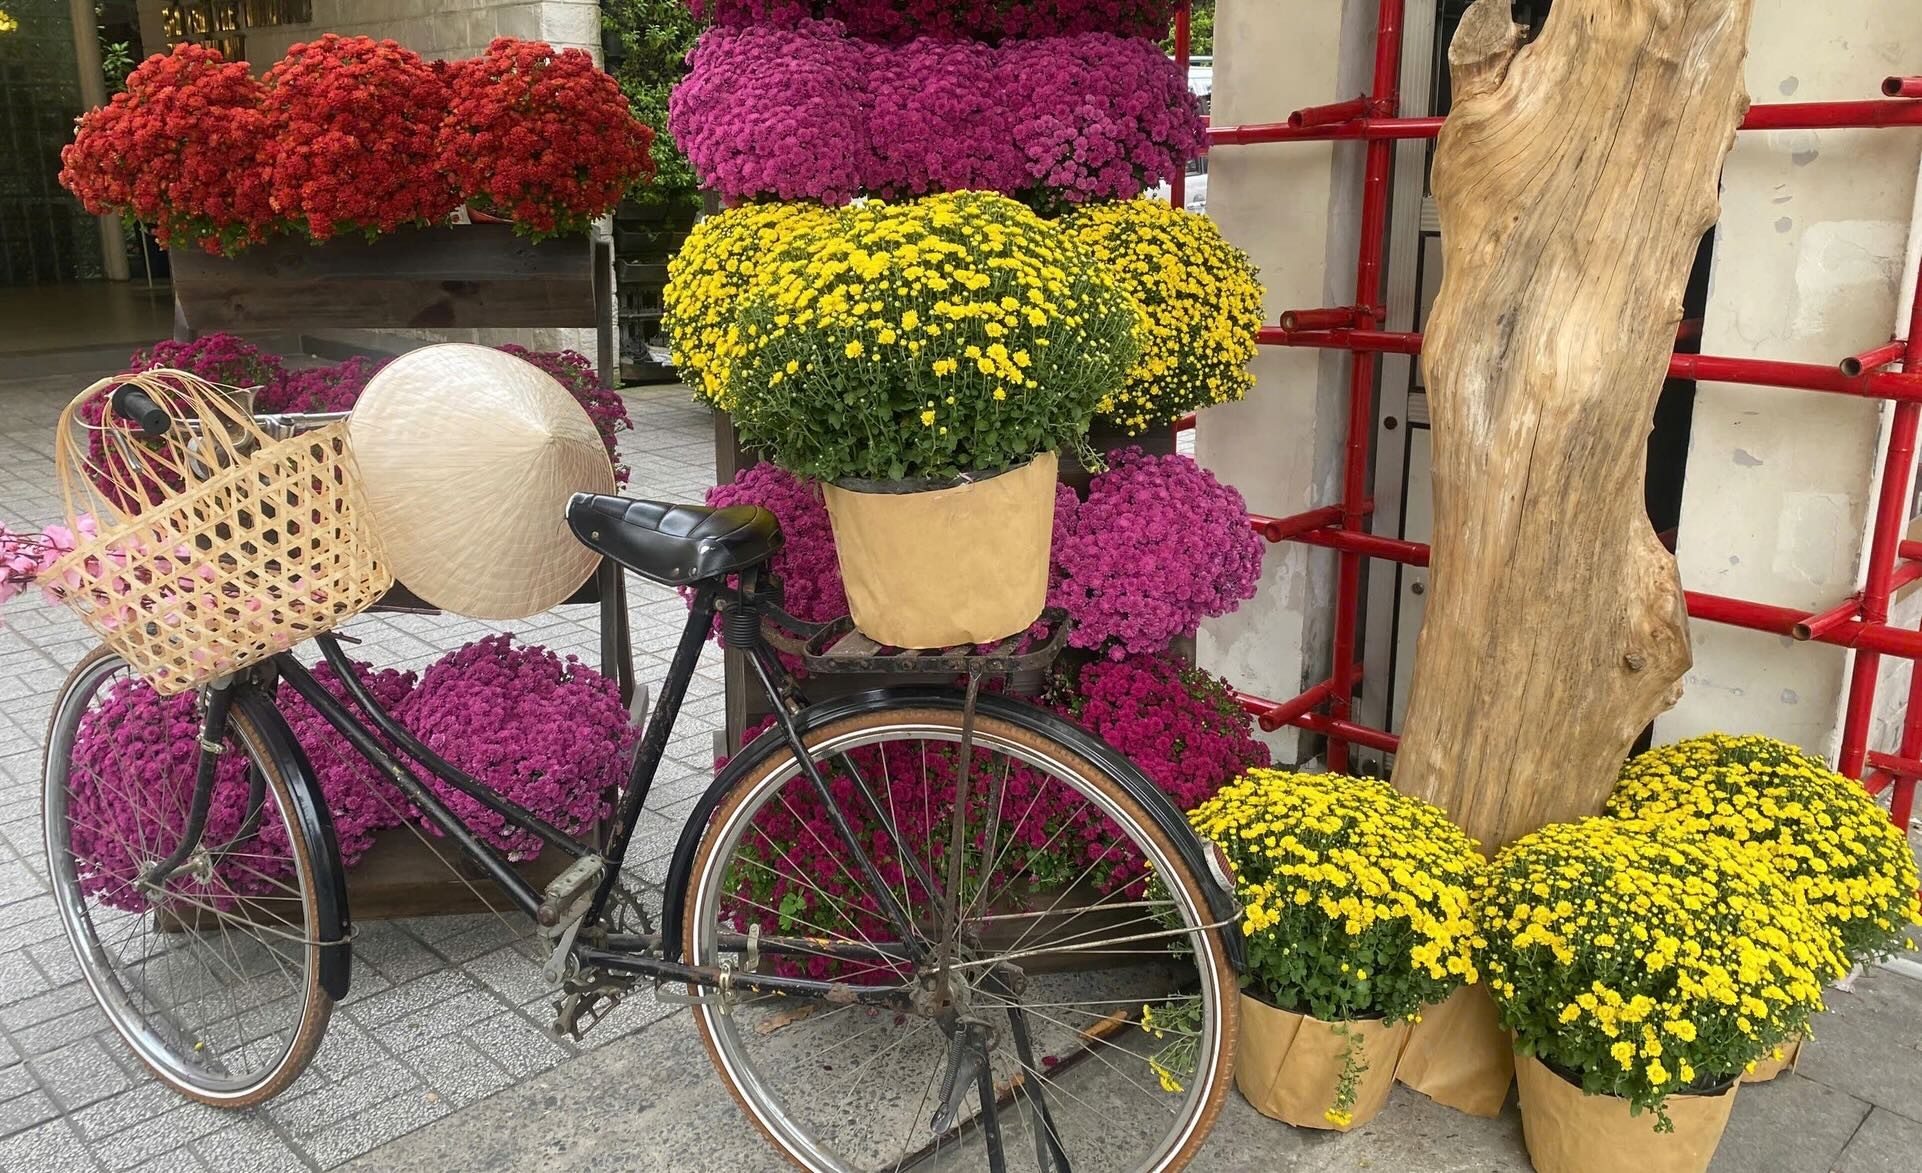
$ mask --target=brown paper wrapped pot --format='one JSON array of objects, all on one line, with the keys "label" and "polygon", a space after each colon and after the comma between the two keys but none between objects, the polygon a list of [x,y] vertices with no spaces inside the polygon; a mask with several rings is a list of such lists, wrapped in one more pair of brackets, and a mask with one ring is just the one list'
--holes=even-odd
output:
[{"label": "brown paper wrapped pot", "polygon": [[1740,1083],[1717,1095],[1670,1096],[1664,1107],[1674,1126],[1673,1133],[1656,1133],[1653,1113],[1631,1116],[1627,1101],[1615,1096],[1588,1095],[1534,1058],[1517,1057],[1516,1066],[1525,1142],[1536,1173],[1705,1173],[1728,1123]]},{"label": "brown paper wrapped pot", "polygon": [[1046,452],[1022,467],[982,480],[945,489],[896,493],[858,491],[831,484],[823,488],[853,621],[858,630],[879,644],[915,649],[990,642],[1018,633],[1036,621],[1045,604],[1053,526],[1057,457]]},{"label": "brown paper wrapped pot", "polygon": [[[1337,1034],[1336,1025],[1280,1009],[1245,994],[1241,1000],[1241,1035],[1235,1073],[1240,1093],[1262,1114],[1301,1127],[1347,1131],[1377,1116],[1392,1090],[1396,1065],[1408,1037],[1408,1022],[1368,1020],[1345,1023],[1349,1035]],[[1351,1039],[1360,1050],[1367,1069],[1362,1075],[1348,1125],[1335,1125],[1324,1115],[1334,1103],[1343,1066],[1343,1054]]]},{"label": "brown paper wrapped pot", "polygon": [[1395,1074],[1398,1081],[1443,1105],[1473,1115],[1492,1118],[1500,1114],[1515,1076],[1512,1038],[1501,1028],[1495,1004],[1483,984],[1463,987],[1442,1003],[1423,1008],[1422,1021],[1415,1023]]},{"label": "brown paper wrapped pot", "polygon": [[1749,1084],[1755,1084],[1769,1082],[1794,1069],[1798,1063],[1803,1040],[1798,1038],[1781,1045],[1781,1058],[1767,1057],[1756,1062],[1755,1070],[1744,1075],[1741,1082]]}]

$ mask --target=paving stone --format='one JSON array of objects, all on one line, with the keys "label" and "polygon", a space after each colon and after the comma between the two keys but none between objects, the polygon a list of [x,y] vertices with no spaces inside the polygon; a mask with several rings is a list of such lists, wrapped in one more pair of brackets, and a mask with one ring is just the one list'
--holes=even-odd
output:
[{"label": "paving stone", "polygon": [[1922,1165],[1922,1123],[1883,1108],[1874,1108],[1834,1164],[1832,1173],[1911,1173]]},{"label": "paving stone", "polygon": [[1870,1112],[1870,1105],[1845,1093],[1791,1072],[1765,1084],[1744,1086],[1738,1095],[1727,1131],[1711,1165],[1711,1173],[1794,1173],[1801,1170],[1826,1170],[1834,1163]]},{"label": "paving stone", "polygon": [[480,1050],[464,1040],[452,1039],[438,1046],[421,1048],[410,1059],[411,1065],[449,1110],[473,1103],[511,1084],[515,1078],[497,1065]]},{"label": "paving stone", "polygon": [[1850,994],[1831,990],[1825,998],[1830,1010],[1816,1021],[1814,1039],[1804,1046],[1798,1070],[1802,1075],[1899,1114],[1914,1114],[1922,1100],[1922,1018],[1915,1011],[1922,998],[1922,983],[1880,967],[1864,974]]},{"label": "paving stone", "polygon": [[404,1054],[432,1040],[458,1032],[461,1028],[497,1013],[503,1006],[502,1001],[490,991],[476,989],[435,1003],[415,1013],[374,1027],[373,1034],[380,1043],[397,1054]]},{"label": "paving stone", "polygon": [[[56,1050],[80,1038],[97,1035],[111,1029],[106,1017],[88,993],[85,1005],[65,1015],[12,1032],[13,1043],[26,1055],[33,1056]],[[85,985],[78,987],[85,994]]]},{"label": "paving stone", "polygon": [[76,1173],[98,1170],[100,1166],[77,1135],[62,1120],[53,1120],[31,1129],[0,1139],[0,1169],[37,1173]]},{"label": "paving stone", "polygon": [[315,1135],[332,1129],[342,1121],[366,1108],[403,1096],[417,1097],[426,1090],[408,1069],[397,1063],[373,1067],[350,1075],[315,1092],[303,1096],[277,1098],[266,1107],[267,1114],[284,1127],[293,1138],[303,1142]]},{"label": "paving stone", "polygon": [[74,983],[52,989],[20,1001],[0,1010],[0,1027],[14,1032],[58,1018],[82,1007],[94,1004],[93,995],[84,983]]},{"label": "paving stone", "polygon": [[44,1086],[69,1112],[131,1088],[132,1082],[116,1061],[105,1051],[97,1040],[89,1038],[35,1058],[30,1064]]},{"label": "paving stone", "polygon": [[0,1006],[9,1006],[47,992],[53,985],[34,963],[28,950],[21,949],[0,956]]},{"label": "paving stone", "polygon": [[132,1173],[208,1173],[208,1167],[191,1149],[181,1148],[154,1158],[135,1167]]},{"label": "paving stone", "polygon": [[552,1036],[551,1032],[515,1012],[507,1011],[466,1027],[461,1037],[517,1079],[543,1071],[565,1059],[573,1052]]},{"label": "paving stone", "polygon": [[288,1144],[263,1121],[249,1120],[193,1142],[191,1148],[207,1166],[218,1173],[305,1173],[308,1165]]},{"label": "paving stone", "polygon": [[372,922],[361,926],[353,946],[357,977],[368,965],[397,985],[444,969],[446,961],[397,925],[379,922]]},{"label": "paving stone", "polygon": [[450,1108],[437,1098],[428,1098],[432,1093],[420,1092],[393,1099],[341,1122],[340,1126],[306,1140],[307,1149],[312,1158],[324,1168],[345,1162],[401,1137],[448,1114]]},{"label": "paving stone", "polygon": [[60,1116],[60,1108],[44,1091],[33,1090],[0,1103],[0,1136],[16,1133]]},{"label": "paving stone", "polygon": [[349,1016],[366,1025],[375,1026],[421,1011],[435,1004],[478,989],[476,982],[457,971],[440,970],[359,1001],[347,1009]]},{"label": "paving stone", "polygon": [[375,1065],[393,1061],[391,1054],[379,1044],[369,1030],[345,1015],[336,1015],[330,1022],[309,1071],[318,1071],[330,1082]]},{"label": "paving stone", "polygon": [[212,1133],[225,1126],[231,1118],[228,1112],[175,1096],[175,1107],[96,1143],[92,1149],[98,1161],[115,1170],[131,1169],[158,1157],[171,1153],[199,1137]]}]

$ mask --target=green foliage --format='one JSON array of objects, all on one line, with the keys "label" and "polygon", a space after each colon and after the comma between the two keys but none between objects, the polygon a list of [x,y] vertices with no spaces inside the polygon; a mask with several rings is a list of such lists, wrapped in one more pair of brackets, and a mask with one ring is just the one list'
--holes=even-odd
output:
[{"label": "green foliage", "polygon": [[[1190,57],[1208,57],[1213,55],[1215,0],[1192,0],[1190,21]],[[1173,32],[1162,44],[1169,53],[1173,52]]]},{"label": "green foliage", "polygon": [[636,116],[655,132],[652,154],[658,171],[653,182],[636,189],[633,197],[645,203],[660,203],[675,209],[698,211],[701,203],[699,179],[667,130],[669,96],[685,72],[685,59],[701,29],[681,0],[602,0],[602,28],[611,35],[609,68],[627,95]]}]

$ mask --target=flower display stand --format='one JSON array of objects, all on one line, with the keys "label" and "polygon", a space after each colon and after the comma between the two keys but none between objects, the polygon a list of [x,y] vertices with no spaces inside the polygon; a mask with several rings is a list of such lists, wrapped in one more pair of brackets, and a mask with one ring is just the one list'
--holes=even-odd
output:
[{"label": "flower display stand", "polygon": [[[175,338],[187,342],[203,332],[299,335],[318,329],[382,329],[591,328],[597,332],[596,367],[610,383],[616,373],[612,249],[607,241],[577,235],[530,243],[504,222],[401,229],[370,241],[346,236],[317,245],[293,238],[280,238],[227,259],[184,248],[171,253],[176,304]],[[381,833],[368,853],[347,875],[349,906],[356,920],[474,912],[511,905],[448,841],[425,842],[404,826]],[[619,568],[604,564],[564,606],[591,605],[600,608],[601,670],[618,682],[624,703],[632,700],[635,686],[624,583]],[[373,610],[417,614],[439,613],[399,584]],[[551,849],[519,869],[538,890],[566,863]]]}]

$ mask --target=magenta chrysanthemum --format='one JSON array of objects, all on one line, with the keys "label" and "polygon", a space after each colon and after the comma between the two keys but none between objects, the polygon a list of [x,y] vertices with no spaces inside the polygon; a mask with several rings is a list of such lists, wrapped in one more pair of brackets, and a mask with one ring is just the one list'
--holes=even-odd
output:
[{"label": "magenta chrysanthemum", "polygon": [[1177,174],[1202,146],[1205,127],[1179,68],[1150,41],[1092,32],[991,45],[923,37],[896,46],[849,38],[837,21],[807,21],[792,27],[711,28],[690,56],[690,72],[669,103],[671,131],[705,181],[731,203],[767,198],[841,204],[860,194],[897,196],[956,190],[992,190],[1047,205],[1132,197]]},{"label": "magenta chrysanthemum", "polygon": [[[452,653],[428,669],[398,712],[403,724],[427,746],[507,798],[539,814],[570,833],[581,833],[610,812],[609,797],[623,781],[638,735],[621,700],[615,682],[570,657],[566,661],[544,647],[514,645],[510,634],[483,638]],[[543,842],[459,791],[430,778],[428,785],[485,841],[520,859],[538,855]]]},{"label": "magenta chrysanthemum", "polygon": [[1087,499],[1072,506],[1058,498],[1050,603],[1065,608],[1077,625],[1070,638],[1074,646],[1104,650],[1111,658],[1160,650],[1176,637],[1194,634],[1201,620],[1229,613],[1256,591],[1263,550],[1260,538],[1248,527],[1245,499],[1187,456],[1150,456],[1130,447],[1110,455],[1111,469],[1093,478]]}]

